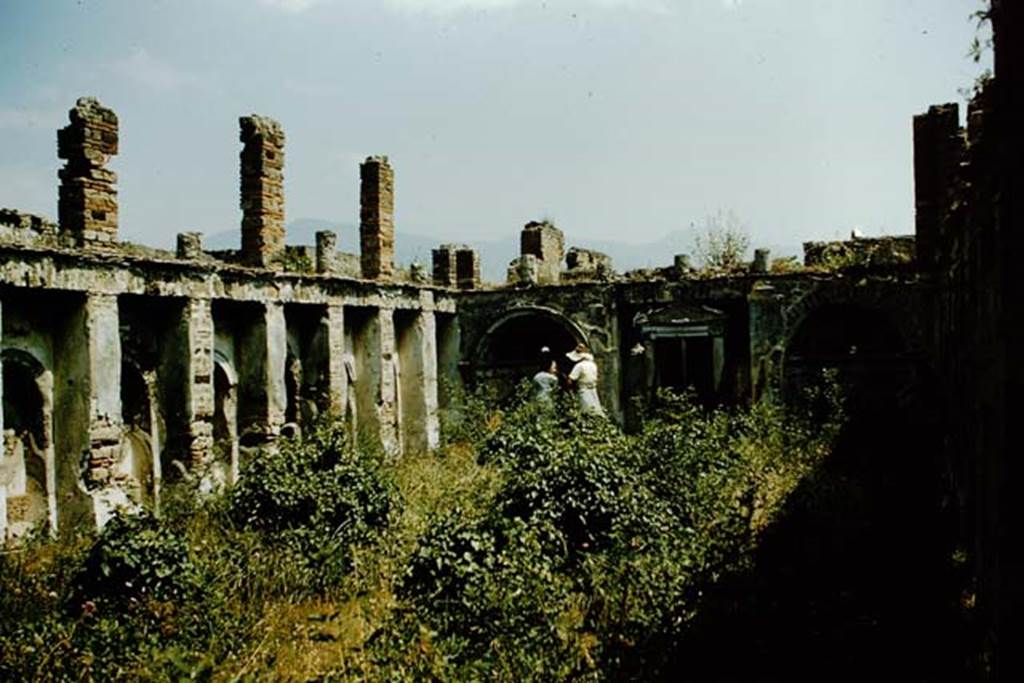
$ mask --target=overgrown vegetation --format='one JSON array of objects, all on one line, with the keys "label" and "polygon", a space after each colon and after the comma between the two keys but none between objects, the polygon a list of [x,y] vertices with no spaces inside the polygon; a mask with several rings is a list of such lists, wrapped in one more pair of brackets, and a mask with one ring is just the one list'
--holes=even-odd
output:
[{"label": "overgrown vegetation", "polygon": [[320,676],[357,680],[552,680],[655,676],[701,609],[702,596],[721,578],[746,566],[762,532],[784,511],[788,496],[827,455],[840,421],[833,395],[819,396],[814,419],[763,403],[750,410],[705,411],[687,398],[664,395],[637,435],[626,435],[605,420],[580,415],[569,402],[552,408],[522,401],[498,410],[488,401],[468,397],[445,430],[446,448],[390,465],[352,450],[338,430],[327,426],[254,459],[235,489],[197,504],[171,505],[159,521],[150,517],[113,520],[99,537],[38,543],[3,554],[0,569],[0,678],[7,680],[225,677],[268,676],[302,679]]}]

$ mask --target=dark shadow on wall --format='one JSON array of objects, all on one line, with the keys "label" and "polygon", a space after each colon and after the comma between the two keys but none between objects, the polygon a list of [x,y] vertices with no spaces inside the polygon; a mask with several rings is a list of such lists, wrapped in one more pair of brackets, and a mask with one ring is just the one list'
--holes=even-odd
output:
[{"label": "dark shadow on wall", "polygon": [[959,583],[952,564],[951,525],[942,504],[942,488],[934,466],[939,452],[937,440],[919,424],[909,423],[900,412],[854,417],[825,467],[797,490],[783,519],[766,533],[750,571],[725,580],[709,594],[691,636],[673,653],[668,671],[685,673],[688,681],[837,681],[870,680],[929,681],[969,680],[967,633],[958,605]]},{"label": "dark shadow on wall", "polygon": [[838,307],[812,317],[793,339],[786,379],[791,395],[809,383],[811,375],[831,368],[847,394],[848,419],[834,451],[820,469],[796,490],[779,522],[766,532],[749,571],[725,579],[710,592],[686,641],[670,646],[668,678],[701,681],[852,681],[856,680],[969,681],[969,635],[959,604],[962,581],[954,564],[956,516],[943,475],[941,438],[928,409],[930,402],[921,365],[906,355],[896,328],[875,312]]}]

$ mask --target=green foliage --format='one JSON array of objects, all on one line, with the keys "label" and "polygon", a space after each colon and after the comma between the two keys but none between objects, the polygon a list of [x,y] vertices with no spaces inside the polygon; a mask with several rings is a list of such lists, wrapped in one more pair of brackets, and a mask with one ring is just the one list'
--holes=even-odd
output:
[{"label": "green foliage", "polygon": [[260,532],[266,541],[290,551],[293,562],[315,570],[316,578],[331,584],[349,571],[351,544],[368,541],[373,532],[386,526],[395,496],[395,487],[384,470],[381,458],[352,449],[341,424],[325,423],[318,425],[306,438],[283,441],[277,448],[263,450],[246,465],[237,484],[230,492],[228,511],[230,518],[242,528]]},{"label": "green foliage", "polygon": [[[500,406],[484,397],[470,397],[446,428],[447,449],[390,464],[352,449],[339,428],[326,424],[253,458],[232,491],[197,502],[196,492],[186,487],[163,497],[163,517],[116,518],[95,541],[46,542],[0,558],[0,680],[54,678],[175,680],[210,677],[381,680],[539,680],[657,678],[674,643],[685,638],[708,590],[724,576],[746,567],[761,535],[784,511],[795,486],[810,479],[839,428],[836,396],[827,385],[809,399],[800,415],[766,403],[747,410],[705,410],[687,396],[660,395],[639,434],[625,435],[605,419],[580,414],[571,398],[549,406],[519,398]],[[321,652],[322,664],[288,667],[311,651]]]},{"label": "green foliage", "polygon": [[[443,670],[460,679],[486,671],[507,679],[562,679],[590,675],[655,675],[666,646],[681,637],[700,604],[700,595],[724,574],[744,567],[761,533],[782,510],[787,497],[825,455],[839,423],[831,418],[814,426],[806,419],[765,403],[747,412],[705,411],[689,398],[664,394],[640,435],[626,436],[605,420],[579,414],[570,401],[553,410],[532,402],[506,412],[478,449],[481,462],[497,463],[505,474],[489,506],[473,513],[457,508],[437,517],[420,538],[406,565],[399,591],[417,618],[402,614],[374,642],[378,663],[393,676],[415,678]],[[392,667],[397,659],[409,664],[407,644],[419,637],[421,645],[411,668]]]},{"label": "green foliage", "polygon": [[92,610],[99,604],[136,603],[147,598],[159,601],[196,600],[202,591],[197,570],[190,559],[186,540],[183,535],[164,525],[148,513],[132,515],[117,514],[108,522],[90,550],[74,582],[72,608],[82,610],[88,604]]},{"label": "green foliage", "polygon": [[286,272],[303,273],[310,273],[315,271],[315,265],[304,250],[300,248],[287,248],[275,258],[274,263],[279,269]]}]

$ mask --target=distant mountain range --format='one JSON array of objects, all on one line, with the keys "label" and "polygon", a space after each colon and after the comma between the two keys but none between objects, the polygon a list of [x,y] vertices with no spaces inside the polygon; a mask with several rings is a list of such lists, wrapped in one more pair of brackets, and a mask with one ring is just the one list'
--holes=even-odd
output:
[{"label": "distant mountain range", "polygon": [[[639,244],[614,240],[598,239],[566,233],[566,248],[574,246],[600,251],[610,256],[617,271],[622,272],[634,269],[671,265],[674,255],[680,253],[692,253],[695,230],[676,230],[655,241]],[[398,231],[396,235],[396,262],[403,265],[418,261],[429,266],[432,249],[445,242],[464,243],[477,249],[480,253],[482,276],[486,281],[501,282],[505,280],[508,263],[519,255],[519,236],[517,231],[498,239],[446,240]],[[310,218],[299,218],[287,223],[287,243],[294,245],[315,245],[315,232],[322,230],[333,230],[338,236],[338,249],[344,252],[359,253],[358,226],[350,223]],[[209,249],[239,249],[240,235],[237,230],[215,233],[206,237],[205,246]],[[773,257],[802,254],[802,245],[759,245],[770,249]]]}]

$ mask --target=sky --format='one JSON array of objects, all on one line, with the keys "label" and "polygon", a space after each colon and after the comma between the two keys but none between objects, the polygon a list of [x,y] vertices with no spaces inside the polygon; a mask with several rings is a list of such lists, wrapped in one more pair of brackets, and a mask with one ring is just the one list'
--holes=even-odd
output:
[{"label": "sky", "polygon": [[120,237],[155,246],[172,246],[176,232],[196,230],[211,234],[238,228],[238,116],[256,112],[280,120],[286,134],[286,219],[311,218],[358,224],[358,163],[368,155],[388,154],[396,172],[396,231],[449,241],[514,235],[528,220],[548,218],[573,236],[644,243],[696,224],[721,210],[738,215],[755,245],[838,238],[855,227],[869,235],[913,232],[912,116],[937,103],[958,101],[982,68],[967,57],[977,0],[0,0],[0,206],[57,217],[56,134],[78,96],[94,96],[118,113],[121,151],[109,166],[119,174]]}]

